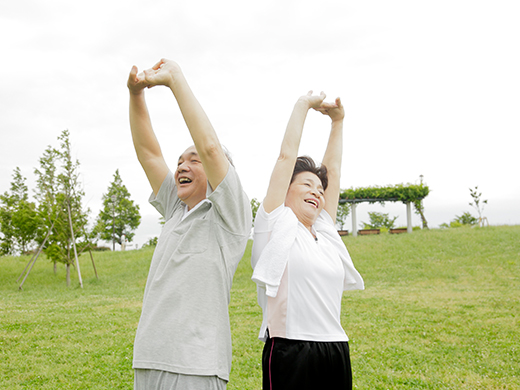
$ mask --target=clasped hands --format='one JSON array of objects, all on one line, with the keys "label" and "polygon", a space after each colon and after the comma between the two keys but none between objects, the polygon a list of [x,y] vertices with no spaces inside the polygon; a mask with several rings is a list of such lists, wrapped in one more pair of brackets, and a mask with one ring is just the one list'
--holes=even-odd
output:
[{"label": "clasped hands", "polygon": [[309,91],[307,95],[301,96],[299,100],[304,102],[308,104],[308,109],[312,108],[316,111],[320,112],[324,115],[329,116],[333,122],[336,121],[343,120],[344,116],[344,109],[342,105],[339,96],[334,103],[324,101],[326,96],[323,91],[318,95],[312,95],[313,91]]},{"label": "clasped hands", "polygon": [[[127,85],[131,94],[140,94],[146,88],[151,88],[157,85],[165,85],[171,88],[177,77],[182,76],[182,72],[178,64],[172,60],[162,59],[151,68],[139,73],[137,67],[133,66],[130,73]],[[311,108],[321,113],[330,117],[333,122],[343,120],[344,116],[344,110],[339,97],[332,103],[323,101],[326,96],[324,92],[321,92],[320,95],[312,95],[312,91],[308,91],[307,95],[302,96],[299,100],[304,102]]]},{"label": "clasped hands", "polygon": [[162,59],[151,68],[147,69],[140,73],[138,73],[138,67],[133,66],[130,73],[127,85],[131,93],[135,94],[139,94],[146,88],[151,88],[157,85],[163,85],[171,87],[179,75],[182,75],[182,71],[177,63],[173,61],[165,59]]}]

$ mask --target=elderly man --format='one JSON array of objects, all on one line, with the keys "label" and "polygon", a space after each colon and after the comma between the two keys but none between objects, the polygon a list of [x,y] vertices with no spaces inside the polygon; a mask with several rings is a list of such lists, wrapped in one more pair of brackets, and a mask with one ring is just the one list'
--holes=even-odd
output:
[{"label": "elderly man", "polygon": [[[190,88],[178,64],[164,58],[153,67],[139,74],[135,65],[131,70],[128,81],[130,96],[130,125],[136,153],[153,190],[150,200],[166,221],[153,256],[144,294],[143,307],[135,340],[133,366],[135,370],[134,389],[154,389],[213,390],[226,388],[231,366],[231,339],[228,307],[233,276],[239,262],[243,255],[251,227],[251,208],[236,172],[223,149],[209,120]],[[194,143],[182,153],[173,172],[168,168],[152,128],[143,90],[158,85],[168,86],[176,99]]]}]

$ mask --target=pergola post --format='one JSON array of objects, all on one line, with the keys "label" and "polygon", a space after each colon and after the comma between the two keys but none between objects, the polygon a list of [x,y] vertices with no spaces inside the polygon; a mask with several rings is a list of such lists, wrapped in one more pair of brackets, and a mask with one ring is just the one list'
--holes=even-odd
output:
[{"label": "pergola post", "polygon": [[411,202],[406,202],[407,216],[407,233],[412,233],[413,229],[412,228],[412,223],[411,206]]},{"label": "pergola post", "polygon": [[357,204],[356,203],[352,203],[351,205],[352,219],[352,234],[355,238],[357,235],[357,223],[356,212],[356,208]]}]

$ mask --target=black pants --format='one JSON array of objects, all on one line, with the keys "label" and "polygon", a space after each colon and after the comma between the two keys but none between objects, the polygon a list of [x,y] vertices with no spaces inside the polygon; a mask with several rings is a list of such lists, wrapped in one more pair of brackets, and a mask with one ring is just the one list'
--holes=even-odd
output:
[{"label": "black pants", "polygon": [[319,390],[323,389],[330,390],[352,390],[352,375],[348,342],[320,342],[293,340],[274,337],[267,340],[264,347],[262,359],[263,377],[263,390]]}]

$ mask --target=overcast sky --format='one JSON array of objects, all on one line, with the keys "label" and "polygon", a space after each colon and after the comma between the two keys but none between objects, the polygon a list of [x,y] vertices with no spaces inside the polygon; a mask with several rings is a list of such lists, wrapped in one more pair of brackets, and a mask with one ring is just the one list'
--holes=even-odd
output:
[{"label": "overcast sky", "polygon": [[[199,1],[36,1],[3,1],[0,6],[0,71],[3,76],[0,91],[0,192],[8,191],[14,168],[20,167],[33,193],[35,168],[47,145],[58,146],[57,138],[64,129],[70,130],[74,155],[79,161],[85,192],[85,206],[90,208],[92,221],[100,211],[102,199],[117,168],[144,218],[135,238],[139,247],[149,238],[159,234],[158,213],[146,202],[151,190],[134,152],[129,131],[127,77],[132,65],[147,69],[163,57],[177,60],[223,142],[231,152],[249,198],[263,199],[290,112],[297,98],[309,90],[325,91],[330,101],[340,95],[346,110],[342,188],[418,182],[421,174],[432,192],[424,201],[428,222],[433,228],[471,209],[469,188],[478,185],[488,203],[483,213],[491,224],[520,224],[520,183],[518,179],[520,119],[520,3],[513,0],[481,1],[457,0],[428,2],[416,1],[283,1],[248,2],[243,0]],[[170,167],[174,167],[179,154],[192,143],[175,101],[168,89],[155,88],[146,92],[154,128]],[[316,112],[309,112],[300,152],[322,160],[330,126],[328,119]],[[397,225],[407,224],[404,204],[371,205],[364,204],[358,207],[358,221],[368,221],[367,211],[381,211],[398,217]],[[413,224],[420,225],[420,218],[414,214]]]}]

